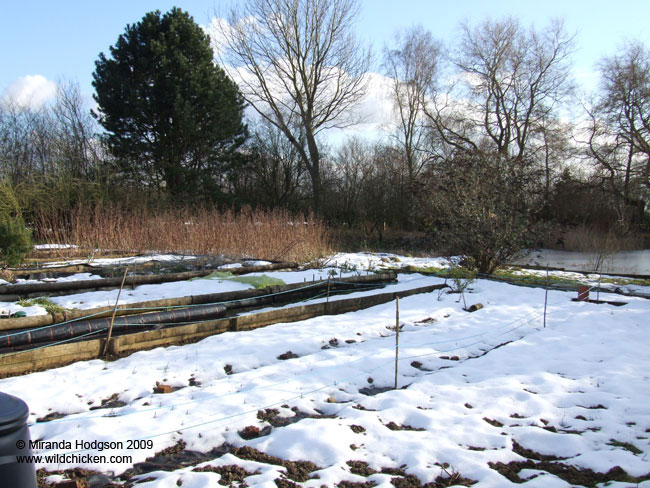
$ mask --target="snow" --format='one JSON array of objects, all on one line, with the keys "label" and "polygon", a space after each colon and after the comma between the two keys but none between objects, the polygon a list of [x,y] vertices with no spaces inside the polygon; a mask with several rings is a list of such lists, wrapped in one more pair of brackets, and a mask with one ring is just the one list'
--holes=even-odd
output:
[{"label": "snow", "polygon": [[154,253],[150,254],[129,257],[109,258],[95,258],[92,256],[86,259],[69,260],[62,262],[61,261],[46,263],[42,266],[45,268],[54,267],[65,265],[72,265],[85,264],[100,267],[105,266],[134,265],[153,261],[160,262],[181,262],[187,260],[193,260],[197,258],[189,255],[169,254],[163,254]]},{"label": "snow", "polygon": [[34,245],[34,249],[39,250],[46,250],[67,249],[77,248],[79,247],[75,245],[65,244],[37,244],[39,245]]},{"label": "snow", "polygon": [[324,263],[329,266],[341,267],[361,271],[370,270],[393,269],[405,268],[410,266],[417,268],[448,268],[451,264],[449,259],[441,257],[433,258],[429,257],[421,258],[402,256],[391,253],[339,253],[325,260]]},{"label": "snow", "polygon": [[[424,483],[444,474],[442,464],[477,482],[479,488],[517,486],[489,467],[488,462],[525,461],[515,446],[566,459],[560,462],[605,473],[617,465],[635,477],[650,474],[650,353],[650,300],[627,296],[623,307],[572,301],[576,292],[548,291],[547,328],[543,327],[544,290],[478,279],[465,295],[468,305],[480,302],[485,307],[474,313],[465,312],[457,294],[429,293],[400,299],[400,319],[398,389],[370,395],[367,388],[392,388],[395,374],[395,302],[365,310],[213,336],[194,344],[142,351],[112,362],[97,360],[80,362],[61,368],[0,380],[0,390],[24,398],[30,408],[31,439],[102,441],[153,440],[152,449],[101,451],[101,455],[133,455],[131,463],[38,464],[50,470],[81,467],[118,474],[182,439],[189,449],[205,452],[223,444],[251,447],[286,460],[309,460],[318,465],[317,478],[301,483],[307,487],[334,486],[343,480],[363,482],[366,478],[351,473],[347,460],[366,461],[377,473],[367,477],[379,486],[391,486],[391,475],[380,473],[382,468],[401,468]],[[127,299],[137,301],[173,294],[208,293],[247,286],[218,279],[137,287]],[[195,487],[218,486],[219,474],[193,471],[192,466],[170,471],[158,471],[140,476],[154,479],[138,485],[145,487]],[[246,441],[238,434],[245,426],[268,426],[256,417],[257,411],[275,407],[284,418],[296,415],[292,407],[307,414],[332,416],[303,419],[283,427],[274,427],[269,435]],[[230,453],[203,464],[218,465],[236,464],[258,474],[245,478],[248,486],[270,486],[285,471],[283,467],[243,460]],[[335,255],[326,265],[344,266],[348,275],[363,272],[368,263],[385,264],[391,255]],[[519,474],[527,487],[567,487],[573,485],[544,471],[526,469]],[[58,304],[102,305],[114,298],[110,291],[60,297]],[[396,284],[373,293],[412,288],[444,282],[438,278],[406,273]],[[318,270],[265,273],[290,283],[328,277],[330,268]],[[448,266],[444,259],[396,257],[405,266]],[[118,408],[90,410],[115,394],[126,405]],[[152,393],[156,382],[181,388],[167,395]],[[53,411],[66,415],[56,421],[35,422]],[[285,361],[276,358],[289,350],[300,357]],[[619,296],[601,292],[600,299],[623,299]],[[413,430],[391,430],[390,422]],[[627,443],[641,451],[636,454],[623,447]],[[69,452],[40,450],[36,454]],[[632,486],[623,482],[607,486]],[[637,486],[650,487],[649,480]]]}]

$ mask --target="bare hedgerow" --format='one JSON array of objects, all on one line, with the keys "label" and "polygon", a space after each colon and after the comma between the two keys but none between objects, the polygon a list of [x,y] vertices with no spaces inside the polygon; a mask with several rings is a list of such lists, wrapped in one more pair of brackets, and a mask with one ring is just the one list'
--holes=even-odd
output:
[{"label": "bare hedgerow", "polygon": [[93,208],[86,206],[79,206],[66,213],[41,214],[34,219],[34,238],[40,242],[73,244],[88,250],[118,250],[125,253],[148,252],[171,252],[191,254],[219,254],[237,257],[253,257],[261,259],[307,261],[326,255],[330,250],[330,234],[324,223],[312,215],[299,215],[280,210],[269,211],[244,209],[238,212],[229,210],[221,211],[213,208],[165,210],[152,211],[146,208],[123,209],[116,205],[98,205]]}]

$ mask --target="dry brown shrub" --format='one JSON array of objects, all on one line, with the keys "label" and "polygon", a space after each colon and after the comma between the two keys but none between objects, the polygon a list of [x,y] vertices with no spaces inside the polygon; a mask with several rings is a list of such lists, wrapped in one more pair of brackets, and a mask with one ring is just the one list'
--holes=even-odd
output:
[{"label": "dry brown shrub", "polygon": [[[64,215],[58,214],[41,214],[34,219],[34,237],[37,242],[75,244],[88,253],[98,250],[102,252],[119,251],[124,253],[167,252],[194,254],[224,255],[234,257],[248,257],[271,260],[287,260],[303,262],[322,257],[331,251],[330,232],[323,222],[312,215],[295,215],[283,210],[270,211],[245,209],[238,212],[209,209],[151,210],[140,208],[126,209],[113,205],[99,205],[92,208],[81,206]],[[64,257],[74,251],[60,250],[59,254]]]},{"label": "dry brown shrub", "polygon": [[590,253],[603,251],[611,253],[621,251],[628,250],[643,249],[643,236],[638,233],[630,231],[626,232],[619,232],[615,229],[605,231],[592,227],[582,225],[568,230],[563,237],[564,246],[566,250],[584,252]]}]

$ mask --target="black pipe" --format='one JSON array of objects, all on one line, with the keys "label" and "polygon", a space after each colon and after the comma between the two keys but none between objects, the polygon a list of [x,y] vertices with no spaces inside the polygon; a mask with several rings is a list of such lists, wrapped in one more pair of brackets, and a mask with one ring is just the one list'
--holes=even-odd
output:
[{"label": "black pipe", "polygon": [[[70,339],[94,332],[107,331],[111,323],[111,318],[101,318],[89,320],[81,320],[39,329],[31,330],[15,333],[8,331],[0,333],[0,348],[16,347],[38,343]],[[206,305],[189,308],[177,309],[169,311],[156,312],[127,316],[115,317],[113,328],[114,332],[125,332],[130,328],[135,329],[167,323],[195,322],[215,319],[225,315],[226,308],[222,305]]]}]

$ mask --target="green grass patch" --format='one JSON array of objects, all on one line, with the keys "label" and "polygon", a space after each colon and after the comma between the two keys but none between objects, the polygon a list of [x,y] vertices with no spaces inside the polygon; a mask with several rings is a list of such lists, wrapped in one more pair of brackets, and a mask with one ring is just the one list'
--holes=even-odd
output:
[{"label": "green grass patch", "polygon": [[610,441],[608,445],[622,448],[636,455],[643,454],[643,451],[642,451],[632,444],[631,443],[623,442],[619,441],[615,439],[610,439]]},{"label": "green grass patch", "polygon": [[17,302],[17,304],[23,307],[36,306],[42,306],[49,314],[62,313],[67,309],[56,304],[46,297],[39,297],[32,299],[22,299]]},{"label": "green grass patch", "polygon": [[630,278],[615,278],[603,277],[601,280],[602,283],[609,283],[619,285],[631,285],[646,286],[650,286],[650,279]]},{"label": "green grass patch", "polygon": [[[523,283],[544,285],[547,281],[545,276],[532,273],[518,267],[506,267],[498,268],[494,273],[494,277],[502,278]],[[612,284],[622,286],[629,285],[650,286],[650,279],[626,278],[617,278],[602,276],[600,280],[601,284]],[[548,282],[555,284],[561,284],[578,285],[583,284],[588,281],[593,282],[593,278],[589,279],[585,276],[581,279],[563,277],[551,274],[549,277]]]},{"label": "green grass patch", "polygon": [[549,275],[549,279],[547,281],[546,277],[538,274],[528,273],[524,270],[517,268],[498,268],[493,275],[498,278],[502,278],[506,280],[529,284],[538,284],[543,285],[547,283],[560,284],[578,285],[583,283],[583,280],[579,280],[571,278],[561,277],[553,275]]},{"label": "green grass patch", "polygon": [[266,275],[252,276],[235,276],[230,272],[215,271],[204,277],[193,279],[218,279],[227,280],[250,285],[257,289],[273,286],[283,285],[287,284],[283,280]]},{"label": "green grass patch", "polygon": [[243,276],[228,278],[228,280],[251,285],[257,289],[264,288],[272,286],[279,286],[287,284],[283,280],[265,275],[261,275],[257,276]]},{"label": "green grass patch", "polygon": [[427,274],[441,275],[448,271],[449,268],[438,267],[434,266],[428,266],[420,267],[409,265],[402,268],[404,270],[410,272],[418,273]]}]

